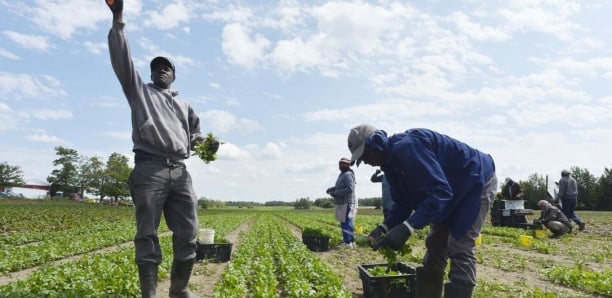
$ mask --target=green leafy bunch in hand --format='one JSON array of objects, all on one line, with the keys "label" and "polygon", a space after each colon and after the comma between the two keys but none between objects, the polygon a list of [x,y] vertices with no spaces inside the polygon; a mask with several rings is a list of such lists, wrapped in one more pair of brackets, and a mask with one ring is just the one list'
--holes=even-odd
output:
[{"label": "green leafy bunch in hand", "polygon": [[412,249],[410,245],[404,245],[400,250],[396,251],[388,247],[379,249],[379,251],[383,256],[387,263],[388,269],[389,271],[392,266],[398,262],[398,258],[399,256],[403,256],[411,253]]},{"label": "green leafy bunch in hand", "polygon": [[209,132],[205,140],[203,141],[199,141],[195,144],[193,149],[194,153],[193,155],[197,155],[201,159],[207,164],[212,161],[215,161],[217,158],[216,153],[219,147],[224,142],[220,142],[213,134]]}]

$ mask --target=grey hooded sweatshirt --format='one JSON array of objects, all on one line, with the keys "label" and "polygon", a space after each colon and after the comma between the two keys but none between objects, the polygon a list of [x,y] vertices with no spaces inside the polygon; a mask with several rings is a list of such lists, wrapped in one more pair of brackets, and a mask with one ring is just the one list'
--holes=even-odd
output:
[{"label": "grey hooded sweatshirt", "polygon": [[131,109],[133,150],[139,150],[176,160],[187,159],[190,155],[190,151],[196,141],[205,140],[200,131],[200,121],[198,116],[187,102],[176,97],[179,92],[169,89],[162,89],[151,83],[145,83],[135,69],[131,56],[127,40],[123,31],[125,24],[120,22],[114,22],[108,36],[109,50],[113,69],[121,85]]}]

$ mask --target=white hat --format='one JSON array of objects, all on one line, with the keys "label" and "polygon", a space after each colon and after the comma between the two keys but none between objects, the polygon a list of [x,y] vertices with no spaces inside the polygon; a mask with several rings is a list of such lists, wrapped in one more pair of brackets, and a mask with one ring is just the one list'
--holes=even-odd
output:
[{"label": "white hat", "polygon": [[361,161],[360,159],[363,154],[365,147],[365,143],[368,137],[372,135],[377,129],[373,126],[368,124],[362,124],[352,128],[349,133],[348,138],[348,147],[352,155],[351,158],[351,164],[357,160],[357,167]]}]

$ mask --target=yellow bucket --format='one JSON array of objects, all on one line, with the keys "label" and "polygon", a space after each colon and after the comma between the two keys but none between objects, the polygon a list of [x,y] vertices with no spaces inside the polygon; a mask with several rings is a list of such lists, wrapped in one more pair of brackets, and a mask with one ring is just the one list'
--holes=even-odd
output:
[{"label": "yellow bucket", "polygon": [[519,244],[524,247],[530,247],[533,241],[533,237],[532,236],[524,235],[520,235],[519,240]]},{"label": "yellow bucket", "polygon": [[475,245],[481,245],[482,243],[482,238],[480,234],[479,234],[477,238],[475,240]]},{"label": "yellow bucket", "polygon": [[547,233],[546,232],[545,230],[535,230],[535,238],[540,239],[541,239],[545,238]]},{"label": "yellow bucket", "polygon": [[363,227],[358,225],[356,226],[355,227],[355,233],[359,234],[363,234]]}]

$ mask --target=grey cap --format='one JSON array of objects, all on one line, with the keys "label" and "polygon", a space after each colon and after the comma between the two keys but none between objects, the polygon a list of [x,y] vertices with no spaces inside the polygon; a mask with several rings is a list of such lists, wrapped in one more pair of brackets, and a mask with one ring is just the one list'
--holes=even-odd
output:
[{"label": "grey cap", "polygon": [[349,133],[348,138],[348,148],[352,154],[351,159],[351,164],[357,161],[357,165],[358,167],[361,161],[360,159],[364,152],[367,138],[371,136],[377,129],[373,126],[368,124],[362,124],[352,128]]},{"label": "grey cap", "polygon": [[173,64],[169,58],[162,56],[158,56],[151,60],[150,67],[150,68],[152,72],[155,67],[155,66],[161,63],[165,63],[170,65],[173,71],[175,78],[176,76],[175,65]]},{"label": "grey cap", "polygon": [[563,169],[561,172],[562,177],[563,176],[567,176],[571,174],[570,173],[567,169]]}]

